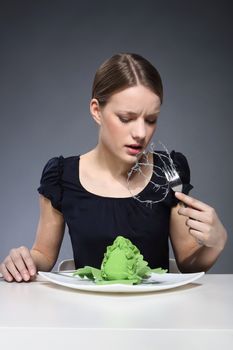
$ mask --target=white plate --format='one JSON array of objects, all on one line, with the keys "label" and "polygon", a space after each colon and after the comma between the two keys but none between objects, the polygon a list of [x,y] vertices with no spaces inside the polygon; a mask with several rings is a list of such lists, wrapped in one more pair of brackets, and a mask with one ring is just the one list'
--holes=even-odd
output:
[{"label": "white plate", "polygon": [[136,293],[158,291],[170,289],[182,286],[193,282],[203,276],[205,272],[193,273],[188,273],[184,274],[178,273],[173,273],[157,274],[153,273],[147,283],[143,283],[136,285],[118,284],[102,285],[98,285],[91,281],[87,279],[82,279],[79,277],[73,277],[71,272],[63,272],[60,274],[49,272],[44,272],[38,271],[39,275],[51,282],[62,286],[74,289],[96,292],[115,293]]}]

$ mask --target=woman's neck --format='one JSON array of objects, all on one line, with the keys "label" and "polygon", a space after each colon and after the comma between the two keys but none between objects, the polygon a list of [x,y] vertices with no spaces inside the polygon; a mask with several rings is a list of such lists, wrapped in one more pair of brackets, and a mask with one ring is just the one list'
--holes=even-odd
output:
[{"label": "woman's neck", "polygon": [[153,155],[149,153],[145,159],[146,163],[140,166],[140,171],[135,171],[132,169],[135,163],[130,164],[122,162],[118,159],[116,159],[111,155],[102,152],[97,146],[96,148],[81,156],[80,180],[83,185],[88,191],[102,196],[119,197],[129,197],[129,187],[130,189],[130,193],[135,195],[141,191],[148,183],[152,175],[153,167]]},{"label": "woman's neck", "polygon": [[97,166],[103,171],[110,174],[114,179],[127,179],[128,175],[129,172],[134,165],[135,164],[134,162],[130,163],[121,161],[121,159],[120,159],[107,150],[102,146],[97,144],[96,148],[91,151],[92,153],[93,161],[95,161]]}]

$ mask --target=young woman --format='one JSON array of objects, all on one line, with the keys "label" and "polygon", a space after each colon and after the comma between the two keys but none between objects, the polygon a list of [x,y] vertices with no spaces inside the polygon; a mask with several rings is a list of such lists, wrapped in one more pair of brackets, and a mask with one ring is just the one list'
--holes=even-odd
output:
[{"label": "young woman", "polygon": [[[174,193],[170,188],[163,199],[162,186],[155,189],[155,185],[160,185],[163,177],[155,169],[162,169],[164,159],[161,153],[147,153],[147,166],[143,159],[146,150],[155,131],[163,97],[162,81],[158,72],[145,58],[136,54],[123,53],[115,55],[103,63],[96,73],[93,85],[90,111],[99,128],[99,137],[97,146],[86,154],[65,158],[61,156],[50,159],[43,170],[39,189],[40,197],[40,217],[35,241],[31,250],[25,247],[12,249],[0,266],[0,270],[6,281],[27,281],[34,277],[38,270],[50,271],[57,260],[64,233],[65,223],[68,227],[71,239],[76,267],[87,265],[99,267],[106,249],[119,234],[129,239],[138,247],[151,268],[159,267],[168,268],[169,257],[168,242],[170,238],[179,269],[184,272],[206,271],[212,266],[223,249],[228,235],[214,209],[202,202],[187,195],[191,188],[188,162],[184,155],[173,151],[171,157],[182,179],[184,193]],[[135,164],[140,165],[139,171],[131,171]],[[151,206],[145,204],[150,199]],[[128,180],[130,170],[132,174]]]}]

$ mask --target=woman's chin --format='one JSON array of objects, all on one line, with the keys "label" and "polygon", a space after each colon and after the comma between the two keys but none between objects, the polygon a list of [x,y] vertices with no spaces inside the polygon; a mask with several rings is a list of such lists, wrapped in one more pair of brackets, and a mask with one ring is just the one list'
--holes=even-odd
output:
[{"label": "woman's chin", "polygon": [[124,157],[124,162],[131,166],[135,165],[137,162],[141,157],[141,156],[142,155],[138,156],[133,155],[135,156],[130,155],[126,155],[128,156]]}]

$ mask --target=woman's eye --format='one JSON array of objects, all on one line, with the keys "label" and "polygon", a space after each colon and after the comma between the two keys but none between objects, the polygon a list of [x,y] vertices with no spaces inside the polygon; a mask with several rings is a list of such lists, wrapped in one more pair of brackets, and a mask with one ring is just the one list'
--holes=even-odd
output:
[{"label": "woman's eye", "polygon": [[[118,115],[119,120],[123,123],[128,123],[133,120],[136,120],[134,119],[130,118],[126,116],[122,116]],[[155,119],[145,119],[145,122],[150,125],[152,125],[156,124],[157,120],[157,118]]]},{"label": "woman's eye", "polygon": [[153,119],[155,120],[147,120],[146,122],[151,125],[156,124],[157,120],[158,119]]},{"label": "woman's eye", "polygon": [[123,123],[127,123],[131,120],[129,118],[121,116],[118,116],[119,120]]}]

